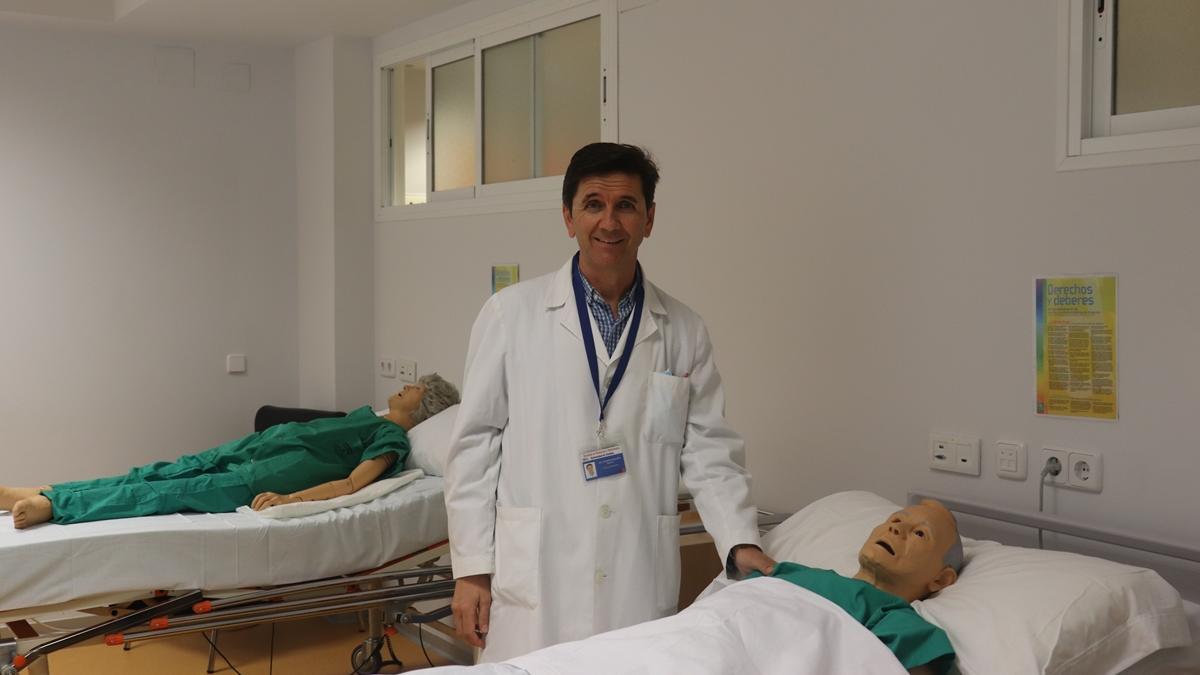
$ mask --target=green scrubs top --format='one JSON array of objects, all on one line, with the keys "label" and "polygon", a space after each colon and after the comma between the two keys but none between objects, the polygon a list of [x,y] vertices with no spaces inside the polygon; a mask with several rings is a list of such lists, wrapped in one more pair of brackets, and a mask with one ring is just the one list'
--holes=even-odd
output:
[{"label": "green scrubs top", "polygon": [[[944,631],[924,619],[903,599],[881,590],[864,581],[843,576],[832,571],[810,568],[796,563],[782,562],[775,566],[772,575],[811,591],[837,604],[881,640],[907,670],[927,664],[939,675],[944,675],[953,664],[955,653]],[[752,576],[762,576],[756,572]]]},{"label": "green scrubs top", "polygon": [[272,426],[259,434],[209,450],[244,474],[252,491],[256,493],[265,492],[291,493],[330,481],[344,479],[362,462],[392,452],[396,453],[396,461],[378,480],[390,477],[402,469],[410,449],[408,437],[404,429],[388,419],[378,416],[365,405],[342,418],[323,418],[303,423],[295,422]]}]

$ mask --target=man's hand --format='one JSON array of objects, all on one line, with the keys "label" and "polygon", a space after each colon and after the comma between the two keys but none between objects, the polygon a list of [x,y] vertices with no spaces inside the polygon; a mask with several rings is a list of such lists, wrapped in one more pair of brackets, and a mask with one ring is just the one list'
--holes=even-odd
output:
[{"label": "man's hand", "polygon": [[291,495],[282,495],[272,492],[264,492],[256,496],[252,501],[251,508],[256,511],[259,511],[269,507],[284,504],[295,503],[301,501],[299,498]]},{"label": "man's hand", "polygon": [[490,616],[490,608],[492,601],[490,575],[483,574],[463,577],[457,580],[451,605],[457,634],[469,644],[483,649],[489,628]]},{"label": "man's hand", "polygon": [[743,577],[753,571],[758,571],[768,577],[772,572],[776,562],[755,545],[744,545],[737,548],[734,553],[734,563],[739,573]]}]

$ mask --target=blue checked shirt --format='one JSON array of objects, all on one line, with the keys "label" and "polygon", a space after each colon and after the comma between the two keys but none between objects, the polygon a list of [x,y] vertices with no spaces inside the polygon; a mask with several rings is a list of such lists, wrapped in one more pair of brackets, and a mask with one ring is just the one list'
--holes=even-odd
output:
[{"label": "blue checked shirt", "polygon": [[617,316],[614,320],[610,307],[600,294],[592,287],[586,278],[581,272],[577,272],[585,291],[586,300],[606,347],[609,357],[613,354],[621,335],[634,307],[634,291],[642,282],[640,267],[636,274],[634,283],[626,293],[619,299]]}]

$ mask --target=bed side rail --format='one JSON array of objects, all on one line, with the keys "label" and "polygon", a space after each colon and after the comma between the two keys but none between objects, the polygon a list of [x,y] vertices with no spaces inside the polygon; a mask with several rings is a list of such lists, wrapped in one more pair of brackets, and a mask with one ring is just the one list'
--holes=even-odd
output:
[{"label": "bed side rail", "polygon": [[908,504],[915,504],[924,499],[935,499],[941,502],[950,510],[959,513],[1052,532],[1188,561],[1200,563],[1200,548],[1175,543],[1118,530],[1107,530],[1098,528],[1073,520],[1049,514],[1024,512],[979,504],[953,497],[929,492],[916,491],[908,493]]}]

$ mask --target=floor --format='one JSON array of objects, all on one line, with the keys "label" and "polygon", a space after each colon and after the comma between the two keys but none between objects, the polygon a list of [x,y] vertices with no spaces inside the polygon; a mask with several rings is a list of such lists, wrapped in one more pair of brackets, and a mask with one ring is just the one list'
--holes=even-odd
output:
[{"label": "floor", "polygon": [[[351,673],[350,655],[365,637],[352,617],[327,617],[275,624],[273,637],[271,625],[260,625],[242,629],[223,631],[219,634],[217,646],[232,663],[233,669],[217,655],[213,672],[225,675],[272,675],[275,670],[283,674],[328,675],[346,675]],[[160,675],[164,674],[205,675],[209,646],[202,634],[195,634],[135,643],[127,650],[106,646],[99,640],[86,643],[52,654],[49,662],[51,675]],[[382,673],[408,672],[430,667],[419,645],[397,636],[390,639],[395,653],[405,667],[383,666]],[[448,661],[430,652],[434,665],[447,665]],[[386,645],[381,653],[385,660],[390,658]]]}]

